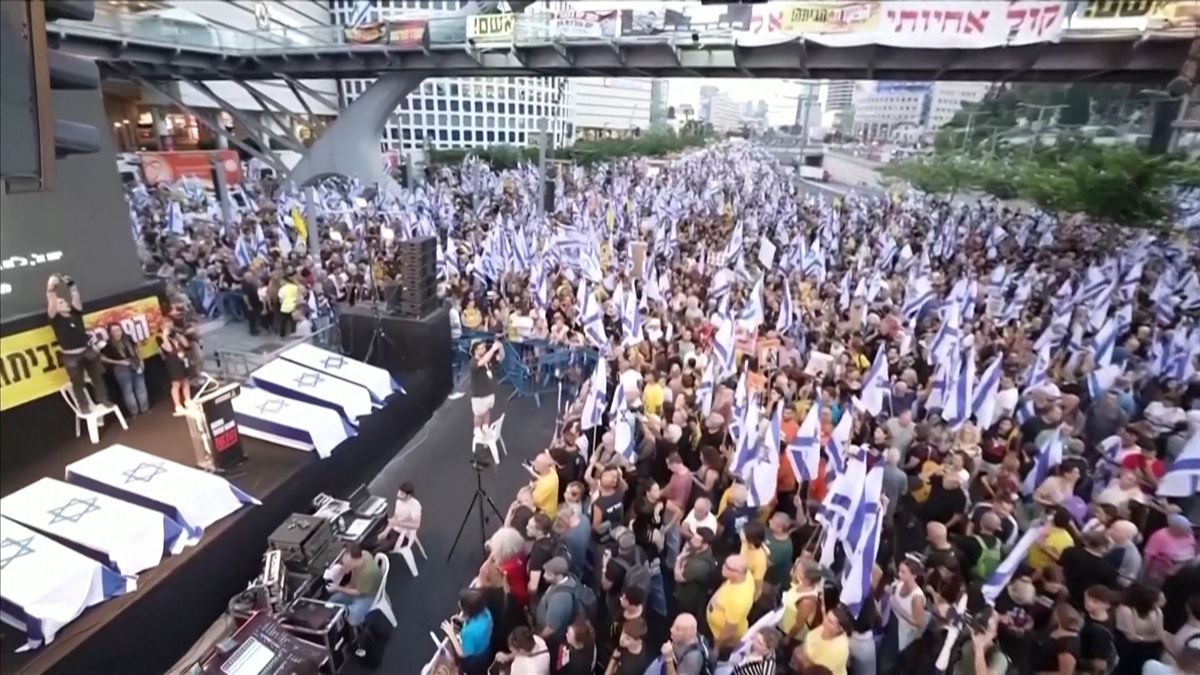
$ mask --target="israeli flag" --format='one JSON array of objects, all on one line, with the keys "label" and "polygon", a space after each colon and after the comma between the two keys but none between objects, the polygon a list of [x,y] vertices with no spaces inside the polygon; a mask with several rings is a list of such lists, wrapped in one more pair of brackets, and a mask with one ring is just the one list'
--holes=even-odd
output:
[{"label": "israeli flag", "polygon": [[873,363],[864,379],[861,397],[863,408],[873,416],[881,414],[884,398],[890,393],[890,375],[884,345],[880,345]]},{"label": "israeli flag", "polygon": [[599,302],[591,292],[586,297],[586,302],[583,312],[584,332],[590,344],[603,353],[608,349],[608,339],[603,322],[603,317]]},{"label": "israeli flag", "polygon": [[764,450],[778,457],[782,440],[782,417],[783,401],[777,402],[762,442]]},{"label": "israeli flag", "polygon": [[184,218],[180,204],[172,200],[168,206],[166,217],[167,221],[166,226],[167,231],[175,234],[181,236],[185,234]]},{"label": "israeli flag", "polygon": [[735,347],[734,322],[724,317],[715,335],[714,346],[714,354],[720,367],[718,376],[724,378],[735,371]]},{"label": "israeli flag", "polygon": [[1029,496],[1035,491],[1050,474],[1051,470],[1062,462],[1063,456],[1063,446],[1061,436],[1056,433],[1045,441],[1039,449],[1034,461],[1034,466],[1026,476],[1022,484],[1022,494]]},{"label": "israeli flag", "polygon": [[711,416],[715,384],[715,360],[709,360],[705,369],[699,386],[696,393],[697,398],[702,412],[705,417]]},{"label": "israeli flag", "polygon": [[1168,465],[1165,475],[1159,481],[1156,494],[1160,497],[1167,497],[1186,498],[1200,493],[1200,430],[1193,427],[1191,436],[1178,456]]},{"label": "israeli flag", "polygon": [[972,405],[972,411],[980,428],[985,430],[990,428],[995,421],[995,416],[998,388],[1003,372],[1003,353],[998,353],[990,365],[985,370],[975,390]]},{"label": "israeli flag", "polygon": [[974,398],[973,393],[975,374],[975,354],[973,348],[968,350],[966,355],[963,359],[956,379],[953,381],[942,417],[948,424],[950,429],[956,431],[965,424],[970,415]]},{"label": "israeli flag", "polygon": [[734,463],[733,473],[741,475],[747,463],[754,459],[757,453],[759,437],[759,406],[757,400],[751,399],[745,407],[737,439],[737,450]]},{"label": "israeli flag", "polygon": [[786,334],[796,323],[796,311],[793,304],[789,281],[785,277],[783,285],[783,298],[775,326],[775,330],[781,334]]},{"label": "israeli flag", "polygon": [[1094,365],[1098,368],[1110,365],[1112,360],[1117,336],[1117,323],[1114,318],[1109,318],[1094,338],[1091,351]]},{"label": "israeli flag", "polygon": [[765,319],[765,312],[762,299],[763,283],[761,275],[752,288],[750,296],[741,316],[740,321],[746,329],[752,332],[757,331],[758,326],[762,324]]},{"label": "israeli flag", "polygon": [[919,315],[923,308],[933,300],[934,294],[930,280],[926,277],[920,277],[910,286],[906,295],[904,307],[904,314],[905,318],[910,318]]},{"label": "israeli flag", "polygon": [[996,599],[1000,593],[1011,581],[1016,572],[1025,560],[1029,551],[1037,540],[1044,532],[1046,528],[1042,526],[1029,528],[996,569],[988,578],[982,587],[981,593],[988,605],[993,606]]},{"label": "israeli flag", "polygon": [[840,600],[855,618],[860,617],[862,608],[870,597],[872,575],[881,537],[884,512],[882,505],[882,489],[883,467],[877,466],[868,472],[864,487],[864,496],[851,520],[844,549],[847,553],[845,573],[843,574]]},{"label": "israeli flag", "polygon": [[805,482],[814,480],[819,474],[820,454],[819,415],[819,404],[815,401],[810,408],[796,435],[786,448],[798,481]]},{"label": "israeli flag", "polygon": [[634,346],[641,343],[644,339],[642,334],[643,320],[638,304],[638,299],[635,291],[631,291],[625,296],[622,317],[622,345],[626,347]]},{"label": "israeli flag", "polygon": [[831,433],[830,438],[825,448],[830,460],[827,470],[831,477],[842,474],[846,469],[850,448],[850,443],[853,427],[853,415],[848,410],[842,414],[838,423]]}]

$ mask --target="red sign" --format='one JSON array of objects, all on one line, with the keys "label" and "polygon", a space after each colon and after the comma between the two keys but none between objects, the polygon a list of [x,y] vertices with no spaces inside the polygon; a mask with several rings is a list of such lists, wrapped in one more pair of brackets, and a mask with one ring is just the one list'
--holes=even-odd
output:
[{"label": "red sign", "polygon": [[193,177],[208,189],[213,189],[212,179],[213,159],[217,158],[225,173],[226,183],[231,186],[241,185],[242,179],[242,170],[240,161],[236,152],[231,150],[203,151],[145,152],[138,153],[142,168],[143,178],[148,185],[156,185],[163,182],[173,183],[186,177]]}]

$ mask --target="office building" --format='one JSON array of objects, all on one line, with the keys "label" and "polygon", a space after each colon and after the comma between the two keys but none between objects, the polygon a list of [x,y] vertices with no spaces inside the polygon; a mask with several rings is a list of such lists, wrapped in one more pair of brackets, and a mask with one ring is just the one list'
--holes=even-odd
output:
[{"label": "office building", "polygon": [[910,144],[925,138],[952,119],[965,103],[977,102],[985,96],[990,86],[983,82],[878,82],[870,92],[860,96],[854,104],[853,133],[862,140],[895,142]]},{"label": "office building", "polygon": [[742,125],[741,105],[717,87],[709,85],[700,88],[699,103],[697,117],[703,123],[710,125],[714,131],[720,133],[740,129]]},{"label": "office building", "polygon": [[[442,149],[499,145],[531,146],[537,144],[539,120],[545,118],[553,147],[564,147],[574,140],[572,88],[566,78],[538,77],[450,77],[427,79],[400,104],[393,119],[387,123],[382,141],[383,149],[409,151],[426,148]],[[376,0],[368,11],[366,22],[411,19],[429,19],[435,26],[438,19],[461,8],[465,3],[460,0]],[[352,25],[357,0],[331,0],[334,23],[341,26]],[[340,90],[347,105],[362,94],[373,79],[343,79]],[[527,12],[540,11],[545,5],[541,4]]]},{"label": "office building", "polygon": [[619,138],[639,135],[650,130],[652,116],[654,83],[651,79],[635,78],[573,78],[569,82],[574,108],[572,116],[576,137],[589,139],[598,138]]},{"label": "office building", "polygon": [[650,128],[653,133],[666,133],[671,124],[671,120],[669,100],[669,81],[665,79],[654,79],[651,83],[651,91]]}]

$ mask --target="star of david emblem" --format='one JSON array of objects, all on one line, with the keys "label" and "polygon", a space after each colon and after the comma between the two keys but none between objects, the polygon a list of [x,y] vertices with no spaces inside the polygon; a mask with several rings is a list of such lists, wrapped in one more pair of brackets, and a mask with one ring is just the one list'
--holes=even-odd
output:
[{"label": "star of david emblem", "polygon": [[259,406],[258,409],[262,414],[273,414],[277,413],[287,406],[286,402],[281,399],[271,399]]},{"label": "star of david emblem", "polygon": [[22,556],[30,555],[36,551],[29,546],[33,539],[31,536],[23,539],[16,539],[5,537],[0,543],[0,569],[3,569],[11,562]]},{"label": "star of david emblem", "polygon": [[344,366],[345,360],[343,356],[339,355],[332,355],[327,357],[323,361],[323,366],[324,368],[337,370]]},{"label": "star of david emblem", "polygon": [[125,484],[133,482],[149,482],[155,479],[159,474],[167,472],[163,462],[152,463],[144,462],[140,462],[137,466],[130,470],[123,473],[126,478]]},{"label": "star of david emblem", "polygon": [[66,504],[50,510],[47,512],[52,516],[49,525],[53,525],[65,521],[74,523],[78,523],[82,517],[94,511],[100,510],[100,508],[96,503],[98,498],[92,497],[88,499],[71,498]]},{"label": "star of david emblem", "polygon": [[313,372],[308,372],[303,374],[295,380],[296,386],[303,388],[312,388],[323,382],[325,378],[322,377],[321,374]]}]

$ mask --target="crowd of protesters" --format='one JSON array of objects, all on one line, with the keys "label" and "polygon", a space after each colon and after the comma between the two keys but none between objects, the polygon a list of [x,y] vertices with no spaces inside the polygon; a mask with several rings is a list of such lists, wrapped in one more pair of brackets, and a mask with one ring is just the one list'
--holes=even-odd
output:
[{"label": "crowd of protesters", "polygon": [[[826,200],[798,196],[792,175],[748,144],[723,144],[684,156],[661,170],[637,159],[558,173],[552,212],[541,212],[541,180],[531,166],[497,173],[474,161],[433,173],[428,183],[396,196],[349,183],[306,194],[264,186],[235,228],[217,226],[212,204],[176,186],[130,196],[147,266],[177,279],[199,306],[284,332],[370,295],[387,276],[393,242],[417,235],[437,236],[440,287],[452,308],[452,328],[594,348],[601,358],[560,420],[554,442],[531,461],[536,478],[519,493],[447,632],[442,666],[464,672],[658,674],[881,673],[1193,673],[1200,667],[1200,564],[1195,539],[1200,468],[1200,285],[1197,242],[1181,233],[1118,230],[1076,218],[906,194]],[[319,252],[305,247],[309,226],[317,228]]]},{"label": "crowd of protesters", "polygon": [[984,202],[967,206],[916,195],[824,201],[796,197],[787,172],[746,145],[726,145],[689,155],[657,174],[635,161],[564,176],[548,228],[525,240],[537,194],[517,177],[500,175],[479,220],[463,218],[442,234],[442,270],[458,327],[595,348],[602,358],[560,419],[553,443],[531,461],[535,479],[519,493],[451,624],[441,666],[465,672],[651,674],[739,673],[1194,673],[1200,666],[1200,561],[1195,540],[1200,449],[1200,337],[1196,242],[1180,236],[1128,232]]}]

